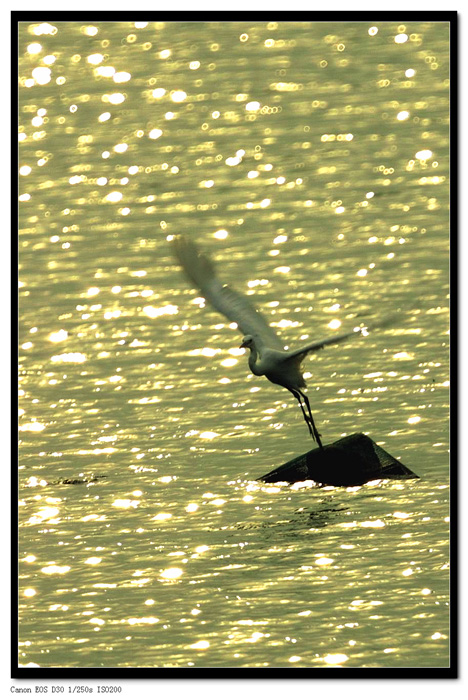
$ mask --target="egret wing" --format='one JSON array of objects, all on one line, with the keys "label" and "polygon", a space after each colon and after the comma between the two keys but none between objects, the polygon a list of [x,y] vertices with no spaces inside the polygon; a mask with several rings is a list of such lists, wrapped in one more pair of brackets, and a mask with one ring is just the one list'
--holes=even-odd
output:
[{"label": "egret wing", "polygon": [[243,335],[252,335],[259,349],[266,346],[275,349],[283,350],[284,346],[280,339],[261,314],[251,303],[247,297],[221,282],[216,275],[213,263],[192,241],[183,236],[175,236],[172,241],[175,254],[186,275],[207,301],[232,322],[236,322]]},{"label": "egret wing", "polygon": [[301,355],[306,355],[309,353],[319,350],[328,345],[338,344],[351,337],[357,335],[361,335],[367,330],[366,326],[361,328],[357,328],[352,331],[338,335],[329,337],[319,341],[316,341],[291,352],[289,357],[295,357]]},{"label": "egret wing", "polygon": [[401,311],[397,311],[399,312],[380,320],[355,328],[351,331],[324,339],[319,341],[315,341],[301,348],[290,353],[291,358],[301,355],[305,356],[309,353],[316,351],[328,345],[338,344],[351,337],[357,335],[367,335],[369,331],[373,331],[377,329],[383,329],[394,325],[401,317]]}]

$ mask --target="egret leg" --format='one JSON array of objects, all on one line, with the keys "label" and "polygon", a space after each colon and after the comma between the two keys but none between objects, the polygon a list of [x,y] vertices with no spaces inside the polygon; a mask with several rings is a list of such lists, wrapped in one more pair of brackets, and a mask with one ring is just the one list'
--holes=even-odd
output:
[{"label": "egret leg", "polygon": [[[323,449],[323,446],[320,439],[320,435],[317,430],[313,419],[311,411],[309,402],[307,397],[299,391],[290,389],[291,393],[294,395],[298,402],[309,430],[310,434],[317,443],[320,448]],[[306,414],[302,401],[303,398],[308,409],[309,415]]]},{"label": "egret leg", "polygon": [[313,436],[317,442],[317,443],[322,450],[323,446],[320,437],[321,437],[315,425],[313,418],[309,401],[307,395],[299,391],[298,392],[306,404],[309,415],[310,423],[312,427],[313,432]]},{"label": "egret leg", "polygon": [[314,433],[308,416],[305,411],[301,400],[300,396],[294,392],[294,395],[298,401],[300,407],[303,414],[303,416],[308,427],[310,435],[315,439]]}]

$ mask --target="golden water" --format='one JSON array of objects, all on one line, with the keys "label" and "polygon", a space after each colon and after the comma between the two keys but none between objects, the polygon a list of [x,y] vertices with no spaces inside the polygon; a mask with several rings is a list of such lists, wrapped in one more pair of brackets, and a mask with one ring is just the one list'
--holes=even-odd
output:
[{"label": "golden water", "polygon": [[[71,22],[20,25],[19,263],[20,267],[20,521],[20,664],[47,667],[357,667],[448,666],[448,25],[444,23],[208,22],[110,22],[85,25]],[[356,431],[365,432],[422,477],[419,481],[377,483],[350,489],[262,485],[254,479],[313,447],[297,405],[287,391],[249,374],[238,332],[205,305],[176,267],[167,238],[179,233],[193,237],[216,261],[221,279],[249,295],[290,346],[402,311],[394,327],[316,354],[307,360],[309,394],[316,421],[326,443]],[[107,478],[81,486],[53,482],[103,475]]]}]

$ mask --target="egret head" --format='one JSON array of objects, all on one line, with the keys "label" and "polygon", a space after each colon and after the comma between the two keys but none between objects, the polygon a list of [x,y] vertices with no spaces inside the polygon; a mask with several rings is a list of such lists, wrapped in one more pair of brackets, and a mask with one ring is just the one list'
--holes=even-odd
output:
[{"label": "egret head", "polygon": [[250,348],[254,347],[254,340],[252,336],[248,335],[244,337],[240,346],[240,348]]}]

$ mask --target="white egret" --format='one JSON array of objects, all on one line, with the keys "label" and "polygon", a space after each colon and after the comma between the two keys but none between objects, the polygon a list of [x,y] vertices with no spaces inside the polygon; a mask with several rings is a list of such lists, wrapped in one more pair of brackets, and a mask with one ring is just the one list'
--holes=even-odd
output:
[{"label": "white egret", "polygon": [[302,362],[307,355],[329,345],[339,343],[354,335],[360,335],[366,332],[367,328],[359,327],[349,332],[312,342],[296,350],[285,350],[280,338],[246,297],[220,281],[216,275],[212,262],[193,242],[186,237],[178,235],[171,238],[177,259],[190,280],[209,303],[231,321],[236,323],[244,336],[240,347],[250,349],[248,361],[251,372],[257,376],[264,376],[271,382],[289,390],[298,401],[310,434],[320,447],[323,448],[319,433],[314,422],[308,397],[304,392],[306,384],[301,368]]}]

